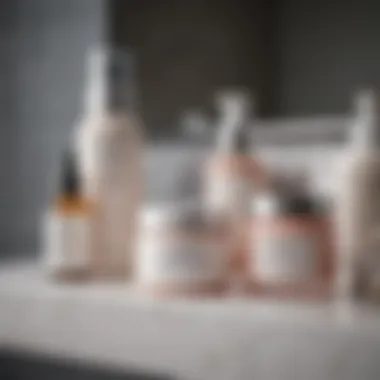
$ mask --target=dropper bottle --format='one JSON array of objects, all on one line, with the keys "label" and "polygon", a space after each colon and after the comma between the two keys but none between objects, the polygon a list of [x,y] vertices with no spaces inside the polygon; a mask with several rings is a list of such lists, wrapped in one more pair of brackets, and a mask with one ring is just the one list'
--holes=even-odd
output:
[{"label": "dropper bottle", "polygon": [[338,260],[337,289],[338,295],[344,298],[350,298],[353,294],[358,260],[372,233],[380,221],[380,196],[379,192],[380,184],[380,110],[377,95],[373,90],[367,90],[359,93],[355,99],[355,120],[350,132],[350,140],[342,160],[341,175],[336,201],[336,223]]},{"label": "dropper bottle", "polygon": [[75,156],[72,151],[66,151],[63,157],[61,175],[58,193],[47,212],[45,217],[44,224],[43,239],[44,265],[50,277],[56,280],[80,280],[88,277],[90,266],[90,225],[93,207],[91,203],[82,193],[80,177]]}]

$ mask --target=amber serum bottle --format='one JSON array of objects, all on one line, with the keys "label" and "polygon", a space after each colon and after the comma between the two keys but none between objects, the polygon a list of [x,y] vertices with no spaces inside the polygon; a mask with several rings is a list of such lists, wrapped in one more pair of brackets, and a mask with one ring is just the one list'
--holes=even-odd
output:
[{"label": "amber serum bottle", "polygon": [[82,196],[80,183],[75,156],[71,151],[67,151],[63,158],[60,179],[59,191],[46,213],[44,217],[43,236],[43,263],[47,273],[52,279],[59,280],[82,280],[88,277],[90,265],[90,241],[91,211],[92,209],[91,202]]}]

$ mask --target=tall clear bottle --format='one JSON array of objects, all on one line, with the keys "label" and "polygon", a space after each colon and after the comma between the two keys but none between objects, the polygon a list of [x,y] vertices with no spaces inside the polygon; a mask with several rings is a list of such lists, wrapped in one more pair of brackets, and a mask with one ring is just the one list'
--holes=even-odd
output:
[{"label": "tall clear bottle", "polygon": [[95,207],[92,228],[91,271],[95,277],[108,278],[121,278],[130,275],[132,268],[132,259],[136,235],[138,207],[141,195],[141,150],[142,136],[141,125],[136,113],[133,57],[124,51],[101,47],[96,47],[88,52],[87,72],[88,76],[84,102],[85,110],[76,132],[75,141],[81,173],[83,178],[85,195],[94,201]]}]

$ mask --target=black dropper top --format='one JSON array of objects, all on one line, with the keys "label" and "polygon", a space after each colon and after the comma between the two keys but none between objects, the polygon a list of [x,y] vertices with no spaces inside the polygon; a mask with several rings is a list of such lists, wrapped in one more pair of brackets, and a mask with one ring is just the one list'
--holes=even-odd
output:
[{"label": "black dropper top", "polygon": [[70,149],[64,152],[62,161],[61,186],[60,185],[61,194],[73,197],[79,195],[80,191],[80,183],[78,170],[75,155]]}]

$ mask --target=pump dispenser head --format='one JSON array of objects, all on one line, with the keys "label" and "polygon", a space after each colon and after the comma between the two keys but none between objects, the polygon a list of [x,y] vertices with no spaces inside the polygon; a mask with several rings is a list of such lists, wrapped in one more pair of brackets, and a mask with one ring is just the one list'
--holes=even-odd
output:
[{"label": "pump dispenser head", "polygon": [[219,133],[217,137],[217,144],[220,151],[231,153],[247,153],[250,148],[250,143],[248,134],[246,129],[252,112],[252,100],[250,94],[244,91],[231,91],[233,90],[220,93],[217,95],[216,102],[221,114],[221,120]]},{"label": "pump dispenser head", "polygon": [[87,75],[87,81],[85,97],[85,105],[87,112],[94,113],[104,112],[109,110],[114,111],[129,110],[135,108],[135,81],[134,62],[133,55],[128,51],[118,49],[100,45],[89,48],[87,55],[87,63],[86,67]]},{"label": "pump dispenser head", "polygon": [[380,131],[379,106],[377,96],[375,90],[362,90],[355,96],[355,106],[356,118],[351,133],[351,143],[354,149],[360,151],[365,151],[380,147]]}]

